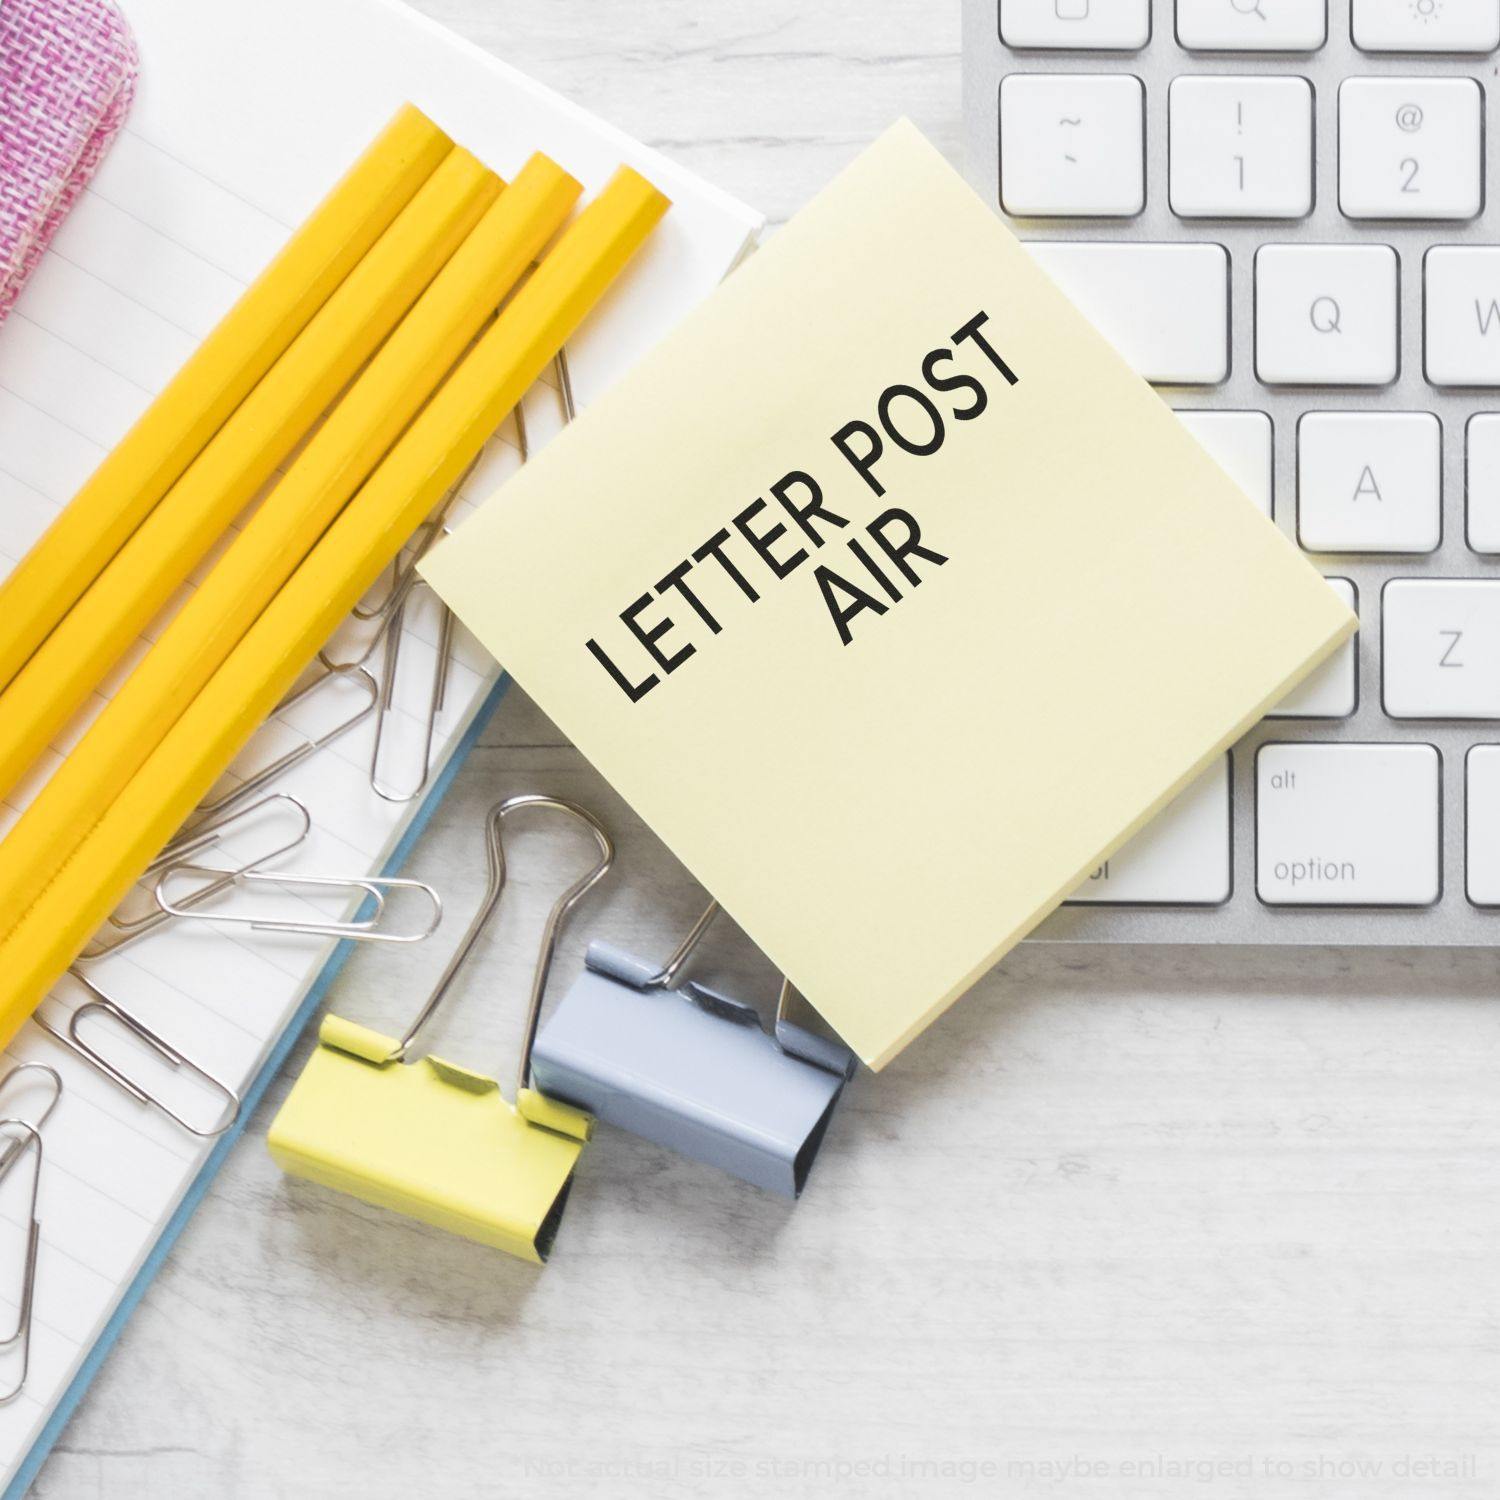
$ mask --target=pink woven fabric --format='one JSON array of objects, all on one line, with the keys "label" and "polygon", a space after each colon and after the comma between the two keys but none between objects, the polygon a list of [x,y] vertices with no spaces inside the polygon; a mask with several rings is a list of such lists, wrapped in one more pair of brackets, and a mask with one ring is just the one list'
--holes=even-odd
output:
[{"label": "pink woven fabric", "polygon": [[46,247],[124,121],[133,93],[139,58],[127,25],[110,0],[0,0],[0,321],[5,316]]}]

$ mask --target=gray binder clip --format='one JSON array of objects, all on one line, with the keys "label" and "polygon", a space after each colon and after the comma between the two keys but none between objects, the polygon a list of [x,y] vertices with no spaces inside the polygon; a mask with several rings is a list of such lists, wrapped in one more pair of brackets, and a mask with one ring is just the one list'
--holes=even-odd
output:
[{"label": "gray binder clip", "polygon": [[598,941],[590,945],[584,970],[538,1035],[532,1058],[533,1076],[543,1092],[621,1128],[787,1197],[799,1197],[855,1059],[849,1051],[790,1020],[794,993],[784,980],[774,1033],[766,1034],[755,1008],[700,984],[676,982],[719,908],[712,904],[665,966],[657,968]]}]

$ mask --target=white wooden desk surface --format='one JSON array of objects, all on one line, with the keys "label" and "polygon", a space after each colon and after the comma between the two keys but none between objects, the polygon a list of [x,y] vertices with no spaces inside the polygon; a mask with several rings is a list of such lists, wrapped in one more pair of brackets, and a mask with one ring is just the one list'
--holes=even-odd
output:
[{"label": "white wooden desk surface", "polygon": [[[609,1131],[586,1154],[552,1264],[543,1271],[280,1176],[262,1143],[287,1081],[274,1088],[72,1423],[34,1490],[43,1497],[552,1495],[561,1497],[1045,1495],[1110,1500],[1184,1496],[1426,1500],[1500,1495],[1500,967],[1490,955],[1028,950],[1017,954],[879,1079],[862,1076],[849,1092],[803,1202],[794,1208]],[[783,220],[893,117],[906,112],[952,153],[959,138],[957,6],[949,0],[646,0],[423,0],[433,14]],[[663,954],[696,915],[702,893],[519,693],[505,704],[423,843],[413,869],[450,893],[455,931],[482,883],[478,822],[491,800],[521,789],[579,797],[605,817],[621,843],[620,877],[580,927]],[[442,1038],[444,1052],[509,1076],[535,923],[572,848],[523,837],[515,850],[518,896]],[[360,954],[334,994],[341,1013],[398,1028],[444,956]],[[723,963],[752,993],[769,994],[773,979],[742,941],[722,944]],[[576,928],[560,972],[578,965]]]}]

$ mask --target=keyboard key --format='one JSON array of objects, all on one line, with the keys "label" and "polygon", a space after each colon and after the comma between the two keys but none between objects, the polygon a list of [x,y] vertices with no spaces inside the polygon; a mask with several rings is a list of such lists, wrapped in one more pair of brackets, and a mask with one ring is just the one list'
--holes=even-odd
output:
[{"label": "keyboard key", "polygon": [[1177,77],[1170,87],[1170,199],[1173,212],[1184,217],[1299,218],[1310,213],[1313,205],[1313,98],[1310,83],[1300,78],[1227,77]]},{"label": "keyboard key", "polygon": [[1229,311],[1228,255],[1221,245],[1080,242],[1031,242],[1028,247],[1044,269],[1144,379],[1163,384],[1210,385],[1224,381],[1229,373],[1228,319]]},{"label": "keyboard key", "polygon": [[1272,426],[1269,416],[1263,412],[1197,411],[1178,410],[1177,414],[1184,426],[1268,518],[1272,515],[1273,485],[1273,449]]},{"label": "keyboard key", "polygon": [[1326,0],[1177,0],[1177,33],[1181,46],[1196,50],[1273,51],[1314,51],[1324,46],[1327,35]]},{"label": "keyboard key", "polygon": [[1150,36],[1150,0],[1000,0],[1000,31],[1004,44],[1017,49],[1042,48],[1114,50],[1136,50],[1145,46]]},{"label": "keyboard key", "polygon": [[1006,213],[1020,216],[1132,216],[1145,207],[1144,89],[1139,79],[1128,76],[1035,74],[1007,76],[1002,82],[1000,100],[1001,196]]},{"label": "keyboard key", "polygon": [[1339,91],[1339,164],[1340,206],[1345,215],[1355,218],[1406,219],[1471,219],[1482,211],[1483,110],[1481,89],[1473,79],[1354,78],[1345,80]]},{"label": "keyboard key", "polygon": [[1298,534],[1301,545],[1310,551],[1347,552],[1426,553],[1438,548],[1441,538],[1441,427],[1431,413],[1306,413],[1298,425]]},{"label": "keyboard key", "polygon": [[1472,550],[1483,553],[1500,553],[1500,414],[1478,414],[1469,420],[1466,436],[1467,541]]},{"label": "keyboard key", "polygon": [[1431,248],[1425,258],[1425,357],[1427,378],[1436,385],[1500,387],[1500,248],[1489,246]]},{"label": "keyboard key", "polygon": [[1500,581],[1401,579],[1387,582],[1382,597],[1383,700],[1386,713],[1396,718],[1500,719]]},{"label": "keyboard key", "polygon": [[1398,372],[1397,326],[1398,274],[1396,254],[1387,246],[1270,245],[1260,248],[1256,258],[1256,360],[1259,379],[1271,385],[1385,385],[1395,380]]},{"label": "keyboard key", "polygon": [[[1279,703],[1270,718],[1345,718],[1356,712],[1358,699],[1357,674],[1357,638],[1351,638]],[[1340,578],[1329,578],[1328,583],[1351,610],[1358,612],[1357,592],[1351,581]]]},{"label": "keyboard key", "polygon": [[1352,28],[1355,44],[1365,51],[1476,53],[1488,52],[1500,46],[1500,0],[1352,0]]},{"label": "keyboard key", "polygon": [[1426,744],[1264,744],[1257,755],[1257,892],[1266,904],[1298,906],[1425,906],[1437,901],[1441,890],[1440,857],[1441,769],[1437,750]]},{"label": "keyboard key", "polygon": [[1231,839],[1229,758],[1227,754],[1167,806],[1157,817],[1089,877],[1070,900],[1078,904],[1173,904],[1218,905],[1231,895]]},{"label": "keyboard key", "polygon": [[1466,880],[1468,899],[1477,905],[1500,906],[1500,745],[1475,745],[1468,750],[1466,761]]}]

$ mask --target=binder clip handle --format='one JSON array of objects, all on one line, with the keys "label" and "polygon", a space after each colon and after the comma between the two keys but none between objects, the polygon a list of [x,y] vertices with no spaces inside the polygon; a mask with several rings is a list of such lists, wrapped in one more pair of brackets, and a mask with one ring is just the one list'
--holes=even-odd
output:
[{"label": "binder clip handle", "polygon": [[[573,802],[542,794],[519,794],[493,805],[486,819],[487,888],[477,910],[438,981],[404,1035],[384,1059],[384,1063],[403,1062],[415,1040],[445,998],[499,904],[508,875],[502,828],[507,819],[525,810],[549,811],[581,824],[592,836],[598,851],[597,861],[556,898],[544,925],[530,988],[519,1068],[517,1094],[518,1108],[530,1091],[531,1055],[561,925],[582,899],[611,869],[615,852],[611,838],[593,815]],[[537,1100],[537,1108],[544,1108],[546,1101]]]},{"label": "binder clip handle", "polygon": [[843,1077],[846,1081],[854,1076],[858,1061],[853,1052],[842,1042],[813,1030],[793,1019],[795,1013],[813,1014],[812,1008],[784,975],[779,992],[774,1025],[774,1038],[784,1053]]},{"label": "binder clip handle", "polygon": [[[599,941],[590,945],[587,962],[589,967],[639,989],[677,990],[680,978],[722,908],[717,900],[712,900],[666,963],[654,971],[624,951]],[[824,1036],[792,1018],[797,1013],[811,1014],[811,1008],[798,994],[788,978],[782,977],[773,1030],[775,1041],[786,1054],[848,1079],[853,1075],[857,1063],[853,1053],[842,1042]],[[758,1015],[750,1008],[705,986],[689,983],[681,986],[681,992],[703,1009],[730,1021],[760,1025]]]},{"label": "binder clip handle", "polygon": [[681,973],[693,957],[707,932],[722,909],[717,900],[711,900],[708,906],[665,964],[652,975],[641,983],[640,987],[648,989],[654,988],[673,989]]}]

